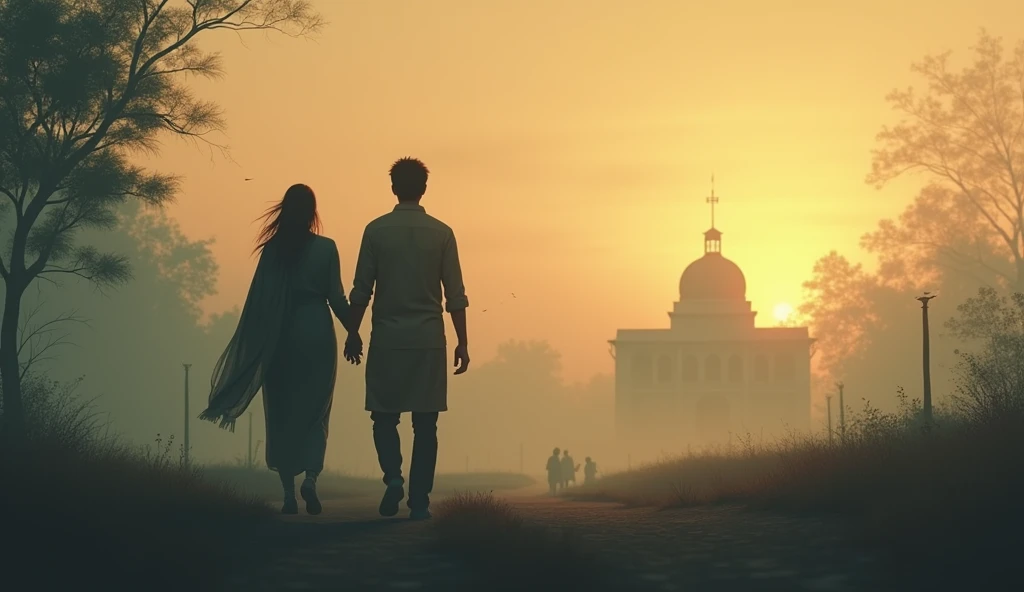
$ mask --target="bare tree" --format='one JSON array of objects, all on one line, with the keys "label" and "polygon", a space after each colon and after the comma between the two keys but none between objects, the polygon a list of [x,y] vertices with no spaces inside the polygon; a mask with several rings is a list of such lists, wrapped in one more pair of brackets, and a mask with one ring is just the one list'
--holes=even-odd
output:
[{"label": "bare tree", "polygon": [[200,51],[198,38],[214,31],[275,31],[295,36],[313,33],[324,23],[306,0],[0,0],[0,197],[5,226],[12,228],[6,261],[0,259],[0,274],[6,286],[0,333],[0,373],[2,377],[4,431],[17,438],[24,433],[19,332],[22,296],[36,279],[78,275],[101,286],[122,284],[132,277],[128,259],[76,243],[76,233],[86,228],[109,228],[117,224],[116,207],[132,199],[160,206],[174,199],[178,178],[145,170],[130,163],[132,152],[157,150],[157,136],[164,132],[211,144],[208,135],[225,127],[218,106],[195,97],[186,85],[188,75],[216,78],[224,74],[218,54]]},{"label": "bare tree", "polygon": [[874,152],[872,171],[866,180],[878,187],[911,171],[923,173],[929,182],[898,222],[884,221],[877,231],[864,237],[863,246],[881,256],[883,266],[942,269],[965,273],[981,283],[999,282],[1019,291],[1024,291],[1024,97],[1024,40],[1005,58],[1002,41],[982,30],[974,48],[974,62],[956,72],[951,64],[949,52],[926,58],[911,68],[927,82],[926,91],[894,90],[886,98],[905,119],[893,127],[884,127],[877,137],[879,146]]}]

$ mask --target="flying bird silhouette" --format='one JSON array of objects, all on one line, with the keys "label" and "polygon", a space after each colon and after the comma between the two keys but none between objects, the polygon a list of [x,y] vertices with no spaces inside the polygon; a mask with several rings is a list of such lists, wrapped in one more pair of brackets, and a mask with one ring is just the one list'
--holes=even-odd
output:
[{"label": "flying bird silhouette", "polygon": [[249,181],[253,180],[253,178],[245,178],[244,181]]}]

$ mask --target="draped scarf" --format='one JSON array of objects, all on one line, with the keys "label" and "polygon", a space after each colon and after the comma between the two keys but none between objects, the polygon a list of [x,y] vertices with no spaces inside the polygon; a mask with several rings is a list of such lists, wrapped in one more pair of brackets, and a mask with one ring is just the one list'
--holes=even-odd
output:
[{"label": "draped scarf", "polygon": [[234,334],[216,364],[211,379],[211,390],[207,409],[200,414],[200,419],[216,423],[222,428],[234,432],[235,423],[262,387],[266,373],[272,361],[283,330],[286,316],[290,307],[291,292],[289,284],[289,269],[275,245],[267,245],[262,252]]}]

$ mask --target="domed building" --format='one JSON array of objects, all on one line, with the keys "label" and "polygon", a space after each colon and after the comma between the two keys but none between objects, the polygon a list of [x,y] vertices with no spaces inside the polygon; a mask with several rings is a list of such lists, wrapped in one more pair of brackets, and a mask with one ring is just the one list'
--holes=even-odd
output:
[{"label": "domed building", "polygon": [[750,435],[756,439],[782,436],[793,430],[807,430],[810,426],[810,362],[812,341],[806,327],[755,327],[755,314],[746,298],[746,280],[740,267],[722,254],[722,233],[714,226],[714,204],[719,200],[711,193],[712,225],[704,234],[704,254],[686,267],[679,280],[679,299],[669,313],[670,327],[658,329],[620,329],[612,343],[615,358],[616,420],[618,435],[623,439],[673,447],[724,444]]}]

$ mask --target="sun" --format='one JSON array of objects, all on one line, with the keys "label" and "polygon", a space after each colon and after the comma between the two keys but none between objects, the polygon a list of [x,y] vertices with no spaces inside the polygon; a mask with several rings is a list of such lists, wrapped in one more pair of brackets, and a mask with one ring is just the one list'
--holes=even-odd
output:
[{"label": "sun", "polygon": [[789,320],[795,309],[789,304],[784,302],[775,305],[773,312],[775,318],[778,322],[783,323]]}]

